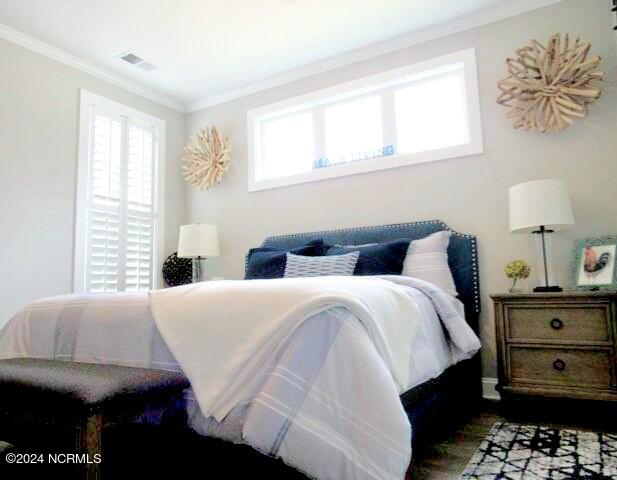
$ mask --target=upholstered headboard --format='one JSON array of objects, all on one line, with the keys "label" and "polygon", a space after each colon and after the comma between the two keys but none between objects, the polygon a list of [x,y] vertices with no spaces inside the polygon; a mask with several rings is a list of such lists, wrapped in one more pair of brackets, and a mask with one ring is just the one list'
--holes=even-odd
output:
[{"label": "upholstered headboard", "polygon": [[476,238],[472,235],[459,233],[450,229],[444,222],[437,220],[429,220],[409,223],[395,224],[304,233],[267,237],[261,246],[288,249],[297,247],[312,239],[321,238],[327,243],[340,244],[361,244],[393,240],[402,238],[419,239],[437,231],[446,229],[452,231],[452,234],[448,251],[449,263],[459,295],[459,299],[464,303],[467,321],[474,330],[478,333],[478,318],[480,310],[480,298],[478,260]]}]

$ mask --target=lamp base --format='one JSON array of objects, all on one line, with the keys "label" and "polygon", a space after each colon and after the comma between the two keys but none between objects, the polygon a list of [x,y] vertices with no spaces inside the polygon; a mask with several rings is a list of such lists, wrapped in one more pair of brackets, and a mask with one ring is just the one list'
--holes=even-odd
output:
[{"label": "lamp base", "polygon": [[202,259],[201,257],[197,257],[192,259],[192,283],[197,283],[201,282],[202,272]]},{"label": "lamp base", "polygon": [[563,290],[561,287],[557,286],[538,286],[533,289],[534,292],[540,293],[545,292],[543,293],[552,292],[562,292]]}]

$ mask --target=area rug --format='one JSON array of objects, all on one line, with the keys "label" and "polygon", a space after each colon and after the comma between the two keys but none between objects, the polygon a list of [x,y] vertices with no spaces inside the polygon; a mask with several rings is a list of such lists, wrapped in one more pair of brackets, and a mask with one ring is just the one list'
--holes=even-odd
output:
[{"label": "area rug", "polygon": [[459,480],[541,480],[548,479],[555,480],[578,479],[596,480],[617,479],[617,434],[555,428],[547,426],[518,424],[506,422],[496,422],[478,448],[461,476]]}]

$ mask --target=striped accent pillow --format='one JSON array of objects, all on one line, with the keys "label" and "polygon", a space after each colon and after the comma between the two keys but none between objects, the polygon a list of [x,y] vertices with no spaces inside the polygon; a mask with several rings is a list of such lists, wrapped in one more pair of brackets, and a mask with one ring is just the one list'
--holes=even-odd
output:
[{"label": "striped accent pillow", "polygon": [[454,281],[448,262],[448,256],[447,252],[450,240],[451,232],[447,230],[443,230],[434,233],[424,238],[412,241],[409,246],[405,260],[403,264],[402,275],[417,278],[432,283],[454,297],[457,295],[456,287]]},{"label": "striped accent pillow", "polygon": [[341,276],[349,276],[353,275],[359,255],[359,251],[356,251],[341,255],[310,257],[297,255],[290,253],[286,253],[286,263],[284,275],[285,278],[303,277],[330,276],[336,275]]}]

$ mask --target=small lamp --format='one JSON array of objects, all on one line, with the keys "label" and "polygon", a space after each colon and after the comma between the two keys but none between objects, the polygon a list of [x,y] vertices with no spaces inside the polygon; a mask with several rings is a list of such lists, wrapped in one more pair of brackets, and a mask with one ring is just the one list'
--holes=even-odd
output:
[{"label": "small lamp", "polygon": [[575,225],[569,197],[566,186],[562,180],[554,179],[546,179],[527,182],[513,186],[509,190],[509,201],[510,233],[530,233],[537,234],[540,242],[535,241],[537,265],[541,265],[541,271],[540,275],[542,286],[534,287],[534,292],[558,292],[563,290],[560,286],[550,284],[554,281],[554,275],[549,267],[550,263],[548,259],[551,253],[549,238],[545,235],[555,231],[568,229]]},{"label": "small lamp", "polygon": [[193,258],[192,279],[194,283],[201,281],[201,259],[209,257],[219,257],[219,248],[217,227],[213,225],[189,224],[180,227],[180,232],[178,250],[177,256],[181,258]]}]

